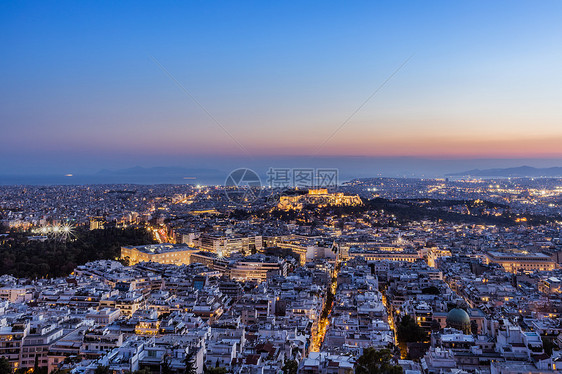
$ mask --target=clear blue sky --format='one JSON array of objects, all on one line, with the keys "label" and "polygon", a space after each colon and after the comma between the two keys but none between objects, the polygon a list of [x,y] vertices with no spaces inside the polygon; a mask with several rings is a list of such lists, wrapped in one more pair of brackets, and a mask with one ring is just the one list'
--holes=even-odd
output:
[{"label": "clear blue sky", "polygon": [[[562,157],[562,1],[387,1],[212,2],[5,1],[0,4],[0,158],[0,173],[27,171],[73,172],[116,166],[181,164],[204,156],[257,157],[292,155],[412,156],[442,158]],[[411,55],[409,62],[332,138],[328,137]],[[159,68],[153,56],[221,123],[220,127]]]}]

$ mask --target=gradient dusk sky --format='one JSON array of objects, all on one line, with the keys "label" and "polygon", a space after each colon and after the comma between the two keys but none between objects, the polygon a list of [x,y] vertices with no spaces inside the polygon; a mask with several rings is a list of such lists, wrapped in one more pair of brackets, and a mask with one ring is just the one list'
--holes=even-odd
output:
[{"label": "gradient dusk sky", "polygon": [[[251,2],[188,1],[184,2],[44,1],[3,1],[0,5],[0,39],[2,47],[0,62],[0,173],[29,172],[61,172],[141,165],[179,165],[211,156],[220,163],[220,158],[295,156],[411,156],[444,159],[498,158],[503,159],[562,158],[562,1],[348,1],[259,1]],[[208,112],[207,114],[161,67],[162,65]],[[353,113],[390,77],[384,86],[352,117]],[[352,115],[348,123],[332,135]]]}]

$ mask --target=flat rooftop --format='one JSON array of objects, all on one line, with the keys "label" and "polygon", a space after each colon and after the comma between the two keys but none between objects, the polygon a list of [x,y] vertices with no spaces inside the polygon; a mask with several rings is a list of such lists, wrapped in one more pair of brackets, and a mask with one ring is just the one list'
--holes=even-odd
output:
[{"label": "flat rooftop", "polygon": [[164,243],[162,244],[155,244],[136,246],[125,246],[122,248],[133,249],[138,250],[138,251],[151,254],[156,254],[170,252],[174,252],[190,250],[195,250],[195,248],[190,247],[186,245],[180,244],[174,244]]},{"label": "flat rooftop", "polygon": [[506,252],[490,251],[486,253],[491,257],[498,259],[512,260],[523,259],[527,259],[534,260],[532,259],[543,260],[549,260],[551,256],[541,253],[528,252],[526,253]]}]

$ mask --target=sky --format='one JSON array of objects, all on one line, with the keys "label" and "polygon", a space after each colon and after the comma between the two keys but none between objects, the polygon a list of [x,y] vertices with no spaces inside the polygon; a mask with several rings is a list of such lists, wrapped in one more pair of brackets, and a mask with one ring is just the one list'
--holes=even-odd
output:
[{"label": "sky", "polygon": [[324,1],[275,2],[257,1],[224,2],[212,1],[56,1],[0,2],[0,174],[35,173],[76,173],[136,166],[214,166],[235,160],[280,160],[290,157],[354,159],[358,158],[448,160],[500,160],[489,164],[494,167],[521,162],[562,166],[562,21],[562,1],[362,1],[346,2]]}]

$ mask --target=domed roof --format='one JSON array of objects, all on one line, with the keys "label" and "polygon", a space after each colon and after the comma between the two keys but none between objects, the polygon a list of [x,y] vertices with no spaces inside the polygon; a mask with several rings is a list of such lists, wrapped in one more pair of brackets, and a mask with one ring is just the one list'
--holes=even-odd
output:
[{"label": "domed roof", "polygon": [[470,325],[470,318],[468,314],[465,310],[458,308],[454,308],[447,314],[446,321],[448,325],[455,326],[453,325],[461,326],[466,324]]}]

